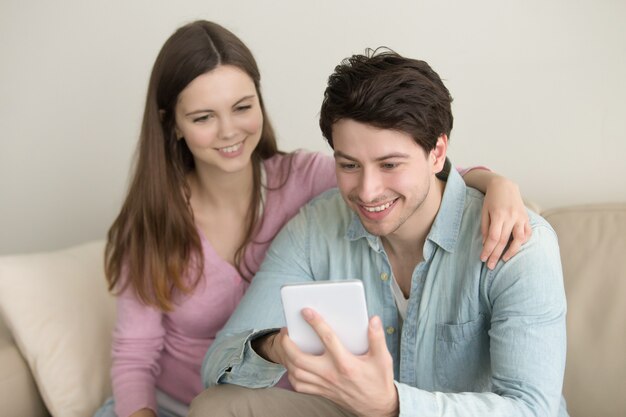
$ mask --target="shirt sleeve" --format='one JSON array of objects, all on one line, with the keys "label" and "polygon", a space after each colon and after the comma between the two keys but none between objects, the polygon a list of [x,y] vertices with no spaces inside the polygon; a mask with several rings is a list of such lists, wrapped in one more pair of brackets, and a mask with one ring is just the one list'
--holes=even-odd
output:
[{"label": "shirt sleeve", "polygon": [[[201,374],[205,387],[223,383],[230,383],[255,388],[275,385],[285,372],[284,366],[266,361],[251,348],[250,342],[268,332],[269,329],[279,329],[285,325],[280,296],[280,287],[286,283],[312,280],[312,273],[309,267],[306,251],[307,222],[305,214],[300,213],[294,217],[274,239],[258,272],[255,276],[250,287],[226,325],[219,333],[204,358]],[[294,193],[301,193],[305,197],[298,208],[313,198],[336,185],[335,167],[334,158],[321,153],[299,151],[293,154],[291,184],[297,189]],[[281,188],[280,193],[290,192],[285,188]]]},{"label": "shirt sleeve", "polygon": [[116,416],[125,417],[143,408],[149,408],[156,412],[156,377],[160,372],[158,361],[163,347],[164,329],[162,325],[162,312],[154,307],[144,305],[136,297],[129,285],[117,298],[117,312],[116,323],[113,336],[112,355],[113,362],[111,373]]},{"label": "shirt sleeve", "polygon": [[275,385],[286,371],[282,365],[269,362],[257,355],[249,343],[255,338],[285,326],[280,297],[280,287],[284,284],[314,280],[308,264],[306,250],[306,215],[301,212],[289,222],[275,238],[260,269],[239,305],[206,354],[201,371],[203,384],[207,387],[222,383],[230,383],[253,388],[263,387]]},{"label": "shirt sleeve", "polygon": [[488,273],[483,289],[486,299],[490,300],[491,316],[490,331],[491,391],[479,393],[470,392],[456,393],[430,392],[396,382],[399,399],[400,416],[449,417],[462,415],[467,417],[506,416],[512,417],[533,416],[558,416],[561,403],[561,393],[565,362],[566,341],[565,326],[566,306],[558,246],[554,232],[546,225],[534,229],[533,237],[516,256],[506,263],[499,263],[497,269]]}]

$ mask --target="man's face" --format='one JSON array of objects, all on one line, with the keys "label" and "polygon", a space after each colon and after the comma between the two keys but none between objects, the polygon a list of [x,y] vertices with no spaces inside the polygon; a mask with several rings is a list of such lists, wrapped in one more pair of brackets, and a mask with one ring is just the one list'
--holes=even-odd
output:
[{"label": "man's face", "polygon": [[[442,169],[447,141],[441,139],[436,148],[427,154],[408,134],[398,131],[381,129],[349,119],[343,119],[333,125],[333,137],[338,187],[344,199],[350,207],[359,217],[366,230],[372,234],[383,237],[387,237],[393,234],[410,238],[412,234],[413,224],[419,225],[420,213],[424,211],[427,219],[433,205],[432,186],[436,180],[435,173]],[[439,208],[436,202],[435,212]]]}]

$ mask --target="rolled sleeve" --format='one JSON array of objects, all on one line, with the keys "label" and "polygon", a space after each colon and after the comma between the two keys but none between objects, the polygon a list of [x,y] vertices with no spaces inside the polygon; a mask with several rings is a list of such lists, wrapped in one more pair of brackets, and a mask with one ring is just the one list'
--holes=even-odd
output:
[{"label": "rolled sleeve", "polygon": [[232,335],[222,337],[217,345],[211,348],[205,359],[202,369],[202,376],[205,387],[221,384],[234,384],[254,388],[266,387],[275,385],[286,371],[282,365],[270,362],[258,355],[251,347],[251,341],[257,338],[276,331],[280,329],[265,329],[259,331],[251,330]]},{"label": "rolled sleeve", "polygon": [[302,232],[307,226],[307,219],[296,216],[277,236],[269,249],[263,264],[241,302],[206,354],[201,371],[203,383],[206,387],[223,383],[235,384],[255,388],[274,386],[285,372],[285,368],[281,365],[269,362],[257,354],[250,345],[251,341],[268,333],[276,331],[285,326],[285,322],[280,295],[280,286],[292,282],[301,282],[311,280],[311,274],[305,253],[305,242],[307,234]]}]

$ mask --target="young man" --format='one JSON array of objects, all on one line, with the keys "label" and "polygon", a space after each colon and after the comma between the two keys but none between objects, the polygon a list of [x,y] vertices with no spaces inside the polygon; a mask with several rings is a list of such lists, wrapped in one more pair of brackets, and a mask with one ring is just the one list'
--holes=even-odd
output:
[{"label": "young man", "polygon": [[[445,156],[453,120],[450,94],[437,74],[424,62],[385,52],[368,56],[356,55],[339,65],[329,79],[321,111],[320,126],[335,154],[338,189],[325,193],[305,207],[275,239],[260,270],[239,307],[208,352],[202,371],[206,386],[225,384],[207,390],[192,403],[191,417],[211,415],[262,416],[567,416],[561,394],[566,348],[565,323],[566,306],[556,234],[541,217],[531,214],[532,237],[515,257],[491,270],[478,260],[482,244],[480,225],[483,194],[465,186],[457,172],[450,169]],[[360,357],[349,353],[319,315],[308,308],[302,314],[323,340],[326,350],[321,356],[305,355],[291,341],[284,327],[279,291],[284,283],[343,279],[360,278],[364,283],[371,320],[368,331],[370,350]],[[251,390],[276,385],[286,369],[295,392],[278,389]]]}]

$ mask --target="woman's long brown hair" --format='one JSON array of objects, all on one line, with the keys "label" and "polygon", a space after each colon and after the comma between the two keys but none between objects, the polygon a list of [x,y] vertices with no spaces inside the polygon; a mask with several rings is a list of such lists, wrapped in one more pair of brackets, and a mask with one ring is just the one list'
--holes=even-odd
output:
[{"label": "woman's long brown hair", "polygon": [[279,153],[273,130],[265,110],[260,89],[260,73],[250,50],[233,34],[217,24],[206,21],[196,21],[180,28],[166,41],[155,62],[150,79],[132,180],[120,213],[109,230],[105,253],[105,271],[110,291],[118,293],[130,285],[143,303],[154,306],[164,311],[172,311],[175,293],[189,294],[196,287],[204,267],[200,237],[196,228],[190,204],[190,189],[185,176],[194,169],[193,157],[184,140],[177,140],[175,132],[175,106],[180,92],[196,77],[221,65],[233,65],[247,73],[255,83],[264,121],[260,142],[252,154],[253,172],[253,193],[247,217],[245,239],[235,253],[235,264],[244,277],[242,266],[247,268],[243,255],[255,232],[261,199],[261,165],[263,160]]}]

